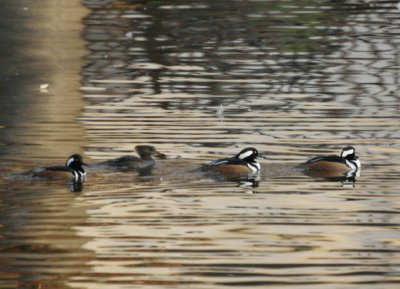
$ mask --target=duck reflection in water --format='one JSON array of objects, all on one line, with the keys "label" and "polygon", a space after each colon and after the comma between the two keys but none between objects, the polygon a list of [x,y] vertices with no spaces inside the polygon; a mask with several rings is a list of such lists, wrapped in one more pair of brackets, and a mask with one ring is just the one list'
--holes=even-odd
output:
[{"label": "duck reflection in water", "polygon": [[135,147],[135,150],[140,157],[128,155],[113,159],[101,162],[96,164],[95,167],[100,168],[107,168],[120,171],[129,171],[133,170],[138,171],[140,176],[146,176],[151,175],[151,171],[156,163],[153,157],[160,159],[165,159],[166,155],[161,153],[156,150],[154,146],[146,145],[139,145]]},{"label": "duck reflection in water", "polygon": [[84,182],[80,181],[71,180],[69,183],[69,191],[72,192],[82,192],[83,190],[83,183]]},{"label": "duck reflection in water", "polygon": [[257,181],[260,170],[260,165],[256,159],[258,156],[258,152],[256,148],[248,147],[239,152],[235,157],[220,159],[216,160],[204,165],[200,169],[201,171],[206,172],[211,176],[218,181],[235,181],[239,183],[239,186],[248,187],[258,187],[258,181]]},{"label": "duck reflection in water", "polygon": [[359,159],[356,155],[355,148],[351,146],[346,146],[348,147],[343,148],[340,156],[334,155],[323,156],[315,157],[300,165],[306,175],[315,178],[321,178],[332,181],[340,181],[344,183],[344,184],[355,183],[356,178],[360,176],[361,167],[361,163]]}]

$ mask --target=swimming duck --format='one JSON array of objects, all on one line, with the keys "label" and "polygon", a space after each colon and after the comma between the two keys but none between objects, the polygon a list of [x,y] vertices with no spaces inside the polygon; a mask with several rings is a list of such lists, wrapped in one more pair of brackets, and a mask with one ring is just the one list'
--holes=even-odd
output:
[{"label": "swimming duck", "polygon": [[327,171],[344,172],[351,171],[358,172],[361,168],[361,163],[355,152],[355,148],[351,146],[347,146],[342,149],[340,156],[332,155],[315,157],[302,164],[301,166],[310,171]]},{"label": "swimming duck", "polygon": [[241,174],[257,174],[260,170],[260,164],[255,160],[258,156],[258,152],[255,148],[249,147],[239,152],[238,154],[231,158],[219,159],[211,162],[205,165],[201,169],[204,171],[213,171],[220,172],[224,174],[240,175]]},{"label": "swimming duck", "polygon": [[67,160],[64,166],[52,166],[44,168],[35,169],[31,172],[34,177],[53,178],[64,178],[73,179],[76,181],[81,181],[86,177],[86,173],[82,166],[87,164],[84,163],[81,155],[77,154],[72,154]]},{"label": "swimming duck", "polygon": [[156,150],[154,146],[144,145],[139,145],[134,148],[139,156],[140,157],[134,156],[130,156],[128,155],[98,163],[98,165],[103,166],[124,170],[129,170],[142,169],[150,167],[154,165],[156,161],[152,157],[156,157],[160,159],[165,159],[166,155],[161,153]]}]

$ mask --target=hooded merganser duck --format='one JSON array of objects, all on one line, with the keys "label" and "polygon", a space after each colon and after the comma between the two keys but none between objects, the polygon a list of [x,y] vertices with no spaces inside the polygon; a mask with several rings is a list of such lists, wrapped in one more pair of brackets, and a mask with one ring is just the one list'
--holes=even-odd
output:
[{"label": "hooded merganser duck", "polygon": [[159,152],[153,146],[145,145],[139,145],[134,148],[139,156],[140,157],[132,156],[124,156],[117,158],[98,163],[98,165],[120,169],[125,169],[130,170],[147,168],[152,166],[155,164],[155,160],[151,157],[154,156],[160,159],[165,159],[166,155]]},{"label": "hooded merganser duck", "polygon": [[355,153],[355,148],[351,146],[346,146],[348,147],[343,148],[340,156],[333,155],[316,157],[309,160],[301,166],[311,171],[327,171],[344,172],[351,171],[356,172],[360,171],[361,167],[361,163]]},{"label": "hooded merganser duck", "polygon": [[68,158],[64,166],[54,166],[43,168],[37,169],[32,172],[32,175],[36,177],[53,178],[66,178],[73,179],[76,181],[81,181],[86,177],[86,173],[82,166],[83,165],[88,165],[83,162],[82,156],[78,154],[74,154]]},{"label": "hooded merganser duck", "polygon": [[250,174],[248,173],[257,174],[260,170],[260,164],[255,160],[258,155],[258,151],[255,148],[249,147],[244,149],[232,158],[220,159],[211,162],[205,165],[201,169],[204,171],[213,171],[220,172],[224,174],[231,174],[235,175],[244,174]]}]

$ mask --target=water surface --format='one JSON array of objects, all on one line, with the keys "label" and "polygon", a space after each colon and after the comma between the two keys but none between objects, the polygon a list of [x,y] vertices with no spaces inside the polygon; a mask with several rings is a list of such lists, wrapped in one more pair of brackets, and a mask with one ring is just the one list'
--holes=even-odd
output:
[{"label": "water surface", "polygon": [[[34,5],[22,0],[3,8],[3,38],[9,40],[1,44],[1,50],[6,52],[5,68],[1,73],[0,158],[0,288],[319,288],[395,288],[400,281],[399,248],[400,200],[398,196],[400,154],[399,131],[399,12],[394,1],[103,1],[72,1],[56,5],[46,1]],[[80,152],[91,163],[131,153],[137,144],[153,144],[169,158],[159,162],[149,175],[88,168],[89,175],[82,187],[71,187],[70,182],[16,177],[17,173],[39,166],[64,163],[69,154]],[[210,160],[235,154],[248,145],[260,150],[263,169],[256,186],[208,177],[190,171]],[[322,154],[337,154],[346,145],[355,145],[362,162],[361,176],[353,183],[308,177],[294,167],[308,158]],[[40,84],[49,83],[47,91],[40,91]]]}]

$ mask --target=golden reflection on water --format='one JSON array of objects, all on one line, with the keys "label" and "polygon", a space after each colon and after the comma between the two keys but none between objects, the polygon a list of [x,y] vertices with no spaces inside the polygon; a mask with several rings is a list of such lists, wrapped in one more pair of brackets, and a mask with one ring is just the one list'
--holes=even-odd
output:
[{"label": "golden reflection on water", "polygon": [[[20,104],[11,112],[7,111],[3,113],[12,113],[5,126],[5,144],[12,144],[5,147],[10,157],[15,159],[16,154],[20,159],[38,159],[65,158],[70,154],[80,151],[84,143],[84,129],[73,120],[79,116],[84,103],[81,96],[78,92],[80,87],[80,71],[83,64],[83,56],[87,53],[84,49],[84,42],[80,37],[81,25],[80,20],[89,12],[80,5],[79,1],[73,1],[62,3],[58,1],[42,1],[38,4],[20,3],[25,1],[19,1],[11,5],[24,15],[19,15],[18,29],[25,42],[24,46],[16,46],[13,57],[7,60],[8,69],[13,69],[17,79],[13,85],[17,85],[15,97]],[[47,85],[46,89],[40,88]]]}]

